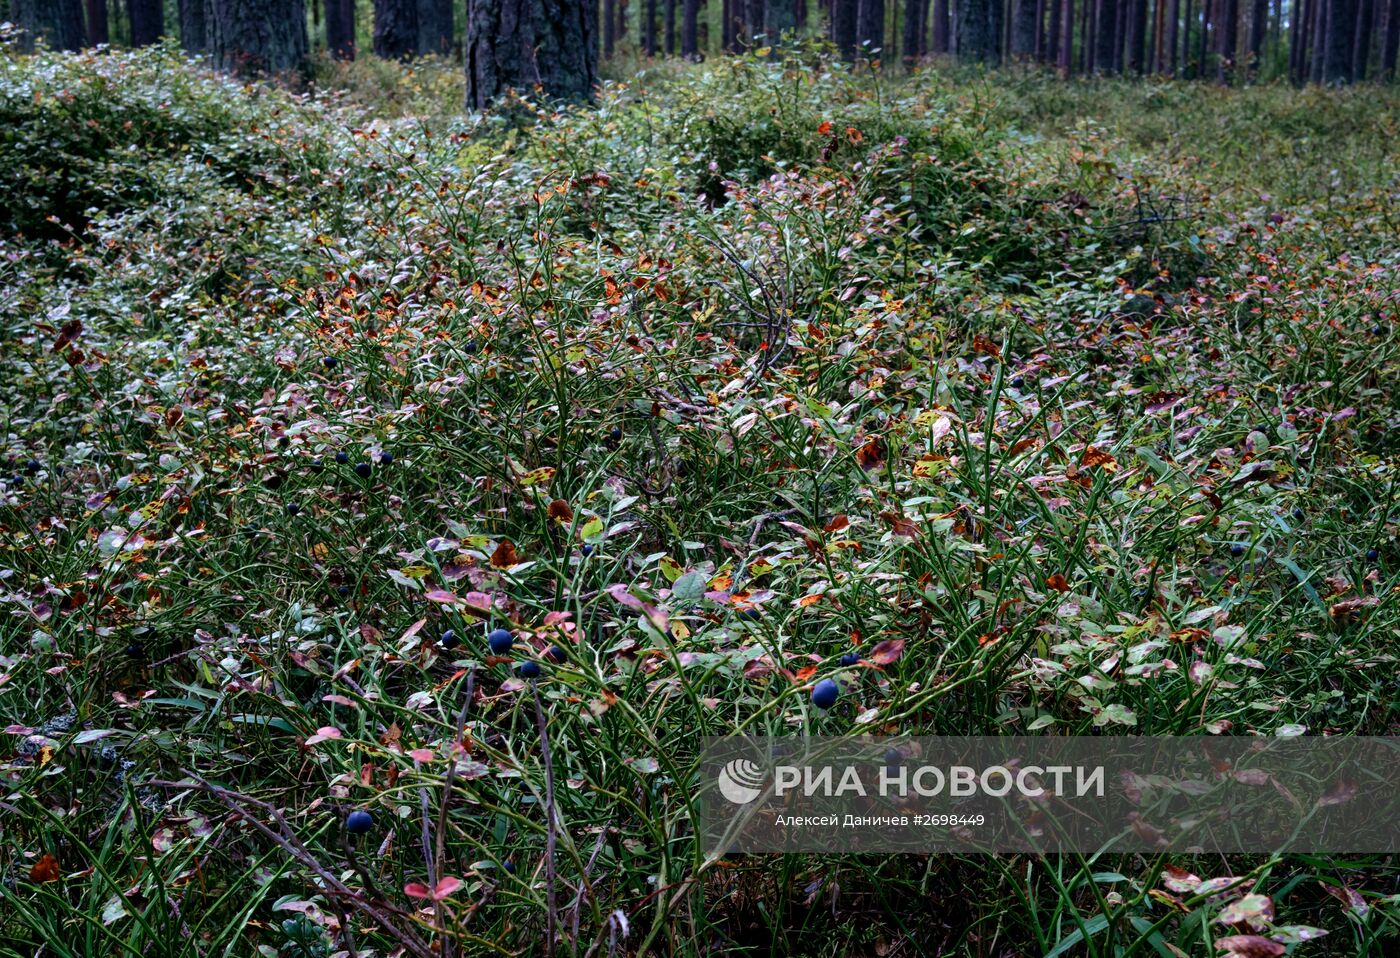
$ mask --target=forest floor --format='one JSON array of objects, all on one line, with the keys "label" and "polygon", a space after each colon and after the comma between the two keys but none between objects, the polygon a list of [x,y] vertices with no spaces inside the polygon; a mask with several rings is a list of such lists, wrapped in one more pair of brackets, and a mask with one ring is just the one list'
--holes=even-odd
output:
[{"label": "forest floor", "polygon": [[[1400,870],[1393,859],[1346,857],[706,856],[691,834],[698,738],[733,731],[935,734],[1397,734],[1400,621],[1400,95],[1395,90],[1227,89],[1168,82],[1063,82],[1038,72],[889,74],[747,58],[651,69],[606,87],[597,107],[557,113],[522,99],[485,118],[459,115],[460,78],[446,66],[327,68],[311,96],[218,80],[160,51],[0,60],[0,929],[0,956],[540,953],[553,926],[559,954],[1030,955],[1387,955],[1400,951]],[[1217,919],[1248,892],[1256,921],[1249,936]],[[1186,874],[1243,879],[1224,896],[1198,893]],[[813,683],[833,677],[842,694],[826,713],[811,706]],[[495,628],[513,632],[508,654],[486,648]]]}]

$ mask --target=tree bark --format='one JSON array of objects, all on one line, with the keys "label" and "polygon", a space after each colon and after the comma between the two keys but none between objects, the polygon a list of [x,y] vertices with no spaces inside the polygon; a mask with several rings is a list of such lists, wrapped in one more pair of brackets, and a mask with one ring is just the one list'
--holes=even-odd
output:
[{"label": "tree bark", "polygon": [[1000,43],[1004,18],[1001,0],[959,0],[956,51],[959,57],[993,65],[1000,60]]},{"label": "tree bark", "polygon": [[643,11],[642,34],[644,51],[648,57],[655,57],[657,51],[656,34],[656,0],[645,0]]},{"label": "tree bark", "polygon": [[1387,15],[1381,60],[1380,80],[1385,81],[1393,81],[1397,79],[1397,53],[1400,49],[1400,0],[1390,0]]},{"label": "tree bark", "polygon": [[902,37],[902,55],[905,66],[912,66],[919,60],[922,53],[922,40],[924,19],[927,11],[926,0],[905,0],[905,4]]},{"label": "tree bark", "polygon": [[1325,0],[1326,14],[1326,26],[1323,52],[1322,81],[1329,84],[1344,84],[1350,81],[1352,73],[1352,56],[1354,44],[1354,26],[1356,18],[1356,0]]},{"label": "tree bark", "polygon": [[417,9],[418,28],[417,51],[419,55],[434,55],[447,57],[452,55],[454,42],[454,0],[418,0]]},{"label": "tree bark", "polygon": [[950,5],[949,0],[933,0],[932,53],[944,55],[951,53],[950,36]]},{"label": "tree bark", "polygon": [[696,61],[699,57],[698,32],[699,10],[699,0],[684,0],[682,15],[681,40],[681,53],[684,58]]},{"label": "tree bark", "polygon": [[1073,74],[1073,39],[1074,17],[1074,0],[1061,0],[1061,26],[1060,38],[1058,42],[1058,57],[1057,62],[1060,74],[1067,78]]},{"label": "tree bark", "polygon": [[85,0],[86,28],[86,38],[88,46],[97,46],[109,43],[109,26],[107,5],[106,0]]},{"label": "tree bark", "polygon": [[857,12],[859,0],[831,0],[831,26],[832,40],[840,57],[848,61],[854,59],[857,42]]},{"label": "tree bark", "polygon": [[204,0],[179,0],[177,9],[179,25],[181,47],[189,56],[200,56],[206,53],[208,47]]},{"label": "tree bark", "polygon": [[547,96],[574,102],[592,100],[597,68],[594,38],[596,9],[588,0],[469,0],[466,49],[467,103],[468,109],[485,109],[493,100],[510,89],[528,89],[538,85]]},{"label": "tree bark", "polygon": [[1257,77],[1262,56],[1265,34],[1268,23],[1268,0],[1253,0],[1249,27],[1248,42],[1248,51],[1249,57],[1248,74],[1251,80]]},{"label": "tree bark", "polygon": [[1125,11],[1126,29],[1126,48],[1125,69],[1140,76],[1144,71],[1146,43],[1147,0],[1129,0]]},{"label": "tree bark", "polygon": [[336,60],[349,61],[355,60],[355,0],[325,0],[325,15],[327,46],[329,52]]},{"label": "tree bark", "polygon": [[404,61],[412,58],[418,51],[419,25],[418,20],[419,0],[374,0],[372,46],[374,54],[382,58]]},{"label": "tree bark", "polygon": [[55,50],[75,51],[82,47],[85,35],[82,0],[11,0],[10,15],[21,32],[18,42],[20,52],[33,52],[36,40],[41,37],[48,47]]},{"label": "tree bark", "polygon": [[664,51],[667,56],[673,56],[676,52],[676,0],[664,0]]},{"label": "tree bark", "polygon": [[884,43],[885,11],[884,0],[858,0],[856,31],[856,42],[867,51],[873,51],[883,47]]},{"label": "tree bark", "polygon": [[1363,79],[1368,65],[1372,36],[1371,29],[1374,14],[1371,0],[1359,0],[1355,20],[1353,48],[1351,58],[1351,69],[1350,82],[1355,83]]},{"label": "tree bark", "polygon": [[1062,27],[1062,17],[1064,13],[1064,4],[1059,0],[1046,0],[1050,5],[1050,19],[1047,37],[1047,62],[1062,67],[1060,56]]},{"label": "tree bark", "polygon": [[131,42],[134,48],[152,44],[158,41],[164,32],[164,6],[162,0],[127,0],[127,4],[131,31]]},{"label": "tree bark", "polygon": [[309,47],[304,0],[205,0],[205,18],[209,54],[216,68],[238,75],[248,76],[266,73],[307,73]]},{"label": "tree bark", "polygon": [[1010,42],[1010,52],[1013,58],[1031,59],[1036,53],[1037,0],[1013,0],[1013,11]]}]

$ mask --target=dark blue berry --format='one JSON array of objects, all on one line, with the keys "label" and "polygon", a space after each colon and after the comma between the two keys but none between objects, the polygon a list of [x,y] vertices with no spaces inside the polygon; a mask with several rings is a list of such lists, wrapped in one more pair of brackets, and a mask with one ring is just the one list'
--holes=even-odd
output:
[{"label": "dark blue berry", "polygon": [[286,511],[288,515],[293,516],[297,515],[300,511],[300,506],[296,503],[289,503],[286,507]]},{"label": "dark blue berry", "polygon": [[591,556],[594,550],[593,546],[589,544],[586,544],[581,547],[581,555],[585,557]]},{"label": "dark blue berry", "polygon": [[559,663],[565,661],[567,657],[565,650],[560,645],[551,645],[544,655],[552,662]]},{"label": "dark blue berry", "polygon": [[344,451],[338,451],[335,455],[335,461],[339,464],[343,465],[348,463],[349,459],[348,453]]},{"label": "dark blue berry", "polygon": [[372,471],[372,467],[370,463],[366,462],[362,462],[357,464],[354,468],[355,473],[362,478],[369,478]]},{"label": "dark blue berry", "polygon": [[1231,545],[1230,550],[1231,555],[1235,557],[1243,556],[1245,552],[1245,547],[1239,543]]},{"label": "dark blue berry", "polygon": [[513,861],[509,861],[503,862],[503,868],[507,873],[514,874],[516,871],[516,867]]},{"label": "dark blue berry", "polygon": [[759,609],[751,607],[742,610],[738,613],[740,618],[745,620],[756,621],[761,619],[761,613]]},{"label": "dark blue berry", "polygon": [[355,810],[348,815],[345,820],[345,828],[349,833],[358,835],[368,833],[373,827],[373,817],[365,810]]},{"label": "dark blue berry", "polygon": [[542,668],[539,663],[533,660],[525,660],[520,663],[518,667],[519,674],[524,678],[529,679],[537,679],[542,673]]},{"label": "dark blue berry", "polygon": [[1011,384],[1013,388],[1020,389],[1024,387],[1024,381],[1023,377],[1018,376],[1013,378]]},{"label": "dark blue berry", "polygon": [[1295,508],[1292,514],[1295,521],[1302,522],[1305,517],[1305,511],[1301,508]]},{"label": "dark blue berry", "polygon": [[903,761],[903,756],[899,749],[893,746],[889,746],[884,753],[884,761],[887,766],[898,766]]},{"label": "dark blue berry", "polygon": [[503,628],[498,628],[489,633],[487,639],[489,648],[494,654],[503,655],[509,652],[513,645],[515,638],[512,632]]},{"label": "dark blue berry", "polygon": [[321,459],[317,458],[312,460],[309,465],[309,469],[314,473],[320,473],[324,470],[324,465]]},{"label": "dark blue berry", "polygon": [[811,701],[818,708],[824,710],[830,709],[835,704],[840,692],[839,686],[833,679],[823,679],[814,686],[811,695]]},{"label": "dark blue berry", "polygon": [[616,426],[611,429],[609,436],[614,442],[619,441],[622,437],[622,432],[621,428]]},{"label": "dark blue berry", "polygon": [[445,650],[450,650],[455,648],[460,644],[460,640],[457,636],[454,630],[449,629],[444,631],[439,639],[439,645]]},{"label": "dark blue berry", "polygon": [[477,342],[474,340],[469,340],[465,346],[466,353],[470,355],[475,355],[479,349]]},{"label": "dark blue berry", "polygon": [[379,462],[383,465],[390,465],[394,460],[393,453],[386,451],[380,453],[379,458]]},{"label": "dark blue berry", "polygon": [[38,460],[34,459],[29,459],[24,466],[25,470],[31,475],[35,475],[41,470],[42,466]]},{"label": "dark blue berry", "polygon": [[322,357],[322,364],[328,369],[334,369],[338,363],[337,357],[328,355]]},{"label": "dark blue berry", "polygon": [[1367,561],[1373,562],[1378,560],[1379,556],[1378,550],[1374,548],[1367,550],[1366,557]]},{"label": "dark blue berry", "polygon": [[846,667],[850,667],[858,664],[861,660],[861,655],[857,652],[849,652],[841,656],[839,661],[841,666]]},{"label": "dark blue berry", "polygon": [[133,642],[126,647],[125,652],[128,657],[135,659],[140,659],[144,657],[144,647],[139,643]]},{"label": "dark blue berry", "polygon": [[348,585],[342,585],[338,587],[338,592],[340,596],[344,597],[350,595],[351,591],[351,587]]}]

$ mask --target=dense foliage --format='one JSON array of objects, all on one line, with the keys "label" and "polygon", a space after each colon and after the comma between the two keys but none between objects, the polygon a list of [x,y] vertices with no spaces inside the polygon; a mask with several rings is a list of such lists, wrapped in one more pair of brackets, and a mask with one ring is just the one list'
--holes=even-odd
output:
[{"label": "dense foliage", "polygon": [[[325,93],[294,96],[205,74],[161,50],[0,59],[0,344],[0,777],[0,955],[529,954],[554,934],[560,953],[1215,955],[1232,954],[1377,955],[1395,952],[1400,919],[1394,863],[1375,859],[705,858],[690,838],[696,739],[742,727],[773,732],[1303,734],[1396,733],[1400,315],[1396,97],[1380,91],[1309,92],[924,72],[899,80],[818,60],[730,59],[644,71],[585,111],[514,100],[487,116],[458,117],[460,72],[379,64],[324,67]],[[833,678],[842,691],[828,714],[810,706],[812,686]],[[1242,879],[1221,894],[1200,893],[1197,875]],[[1254,897],[1248,929],[1223,912],[1249,893]]]}]

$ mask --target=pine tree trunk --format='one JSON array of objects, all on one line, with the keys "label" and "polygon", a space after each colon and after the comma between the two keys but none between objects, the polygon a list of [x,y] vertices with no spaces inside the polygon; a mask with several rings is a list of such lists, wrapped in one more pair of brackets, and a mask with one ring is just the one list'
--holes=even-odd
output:
[{"label": "pine tree trunk", "polygon": [[831,0],[832,7],[831,18],[832,39],[839,56],[846,61],[854,59],[857,43],[857,16],[858,0]]},{"label": "pine tree trunk", "polygon": [[1144,72],[1146,45],[1147,0],[1128,0],[1128,5],[1125,11],[1126,25],[1126,56],[1125,69],[1139,76]]},{"label": "pine tree trunk", "polygon": [[1397,77],[1397,52],[1400,52],[1400,0],[1390,0],[1385,27],[1381,63],[1380,80],[1385,81],[1395,81]]},{"label": "pine tree trunk", "polygon": [[655,57],[657,51],[656,38],[656,0],[645,0],[643,14],[642,34],[644,50],[648,57]]},{"label": "pine tree trunk", "polygon": [[885,17],[884,0],[858,0],[857,10],[856,41],[865,51],[873,51],[883,47]]},{"label": "pine tree trunk", "polygon": [[[1159,41],[1161,53],[1159,57],[1162,71],[1167,75],[1172,76],[1176,75],[1178,62],[1177,56],[1179,19],[1180,11],[1179,0],[1169,0],[1163,30]],[[1158,0],[1159,4],[1163,1]]]},{"label": "pine tree trunk", "polygon": [[950,5],[949,0],[933,0],[933,50],[935,54],[945,55],[951,53],[950,34]]},{"label": "pine tree trunk", "polygon": [[131,42],[133,46],[138,47],[152,44],[158,41],[164,32],[164,6],[161,0],[127,0],[131,32]]},{"label": "pine tree trunk", "polygon": [[1249,76],[1252,80],[1257,77],[1262,57],[1265,34],[1268,23],[1268,0],[1253,0],[1248,38],[1248,47],[1249,61],[1248,72]]},{"label": "pine tree trunk", "polygon": [[418,22],[419,0],[374,0],[373,17],[372,48],[375,55],[385,59],[410,60],[418,51],[419,26]]},{"label": "pine tree trunk", "polygon": [[912,66],[919,60],[921,53],[924,18],[927,11],[926,0],[905,0],[905,5],[902,38],[902,51],[904,63],[908,66]]},{"label": "pine tree trunk", "polygon": [[676,52],[676,0],[663,0],[664,4],[664,51],[667,56],[674,56]]},{"label": "pine tree trunk", "polygon": [[614,53],[616,37],[616,15],[615,10],[616,0],[603,0],[603,58],[611,59]]},{"label": "pine tree trunk", "polygon": [[181,47],[189,56],[203,56],[208,50],[205,4],[204,0],[179,0],[177,9],[179,25]]},{"label": "pine tree trunk", "polygon": [[1013,0],[1013,11],[1010,42],[1010,52],[1013,58],[1028,59],[1033,57],[1036,51],[1036,25],[1037,7],[1036,0]]},{"label": "pine tree trunk", "polygon": [[107,5],[106,0],[86,0],[85,4],[86,22],[86,38],[88,46],[97,46],[109,43],[109,25]]},{"label": "pine tree trunk", "polygon": [[1058,0],[1048,0],[1050,7],[1050,20],[1047,39],[1047,61],[1063,69],[1065,65],[1061,61],[1060,52],[1061,48],[1062,20],[1064,13],[1064,4]]},{"label": "pine tree trunk", "polygon": [[574,102],[591,101],[596,78],[595,9],[587,0],[469,0],[466,49],[467,105],[469,109],[485,109],[494,99],[512,88],[527,91],[538,84],[547,96]]},{"label": "pine tree trunk", "polygon": [[418,26],[417,53],[423,55],[451,56],[453,52],[454,28],[454,0],[418,0],[417,18]]},{"label": "pine tree trunk", "polygon": [[1371,25],[1373,18],[1372,0],[1359,0],[1355,20],[1353,48],[1351,58],[1351,67],[1350,82],[1355,83],[1363,79],[1369,59],[1371,34]]},{"label": "pine tree trunk", "polygon": [[959,0],[957,34],[957,53],[959,57],[993,65],[999,61],[1001,37],[1004,17],[1001,0]]},{"label": "pine tree trunk", "polygon": [[309,49],[304,0],[205,0],[205,17],[209,55],[215,66],[225,71],[245,76],[266,73],[306,73]]},{"label": "pine tree trunk", "polygon": [[355,6],[354,0],[325,0],[325,14],[327,49],[336,60],[353,61],[356,55]]},{"label": "pine tree trunk", "polygon": [[684,58],[696,61],[699,57],[698,32],[699,10],[699,0],[684,0],[682,15],[681,42],[681,53]]},{"label": "pine tree trunk", "polygon": [[1343,84],[1349,82],[1352,74],[1352,55],[1354,43],[1354,26],[1356,18],[1356,0],[1327,0],[1326,31],[1323,54],[1322,81],[1329,84]]},{"label": "pine tree trunk", "polygon": [[1073,38],[1074,12],[1074,0],[1061,0],[1057,6],[1059,10],[1059,37],[1057,41],[1057,56],[1056,60],[1059,71],[1063,77],[1068,78],[1073,74]]},{"label": "pine tree trunk", "polygon": [[10,15],[21,32],[18,42],[20,52],[33,52],[36,40],[41,37],[50,49],[72,51],[81,49],[85,35],[83,17],[82,0],[11,0]]}]

